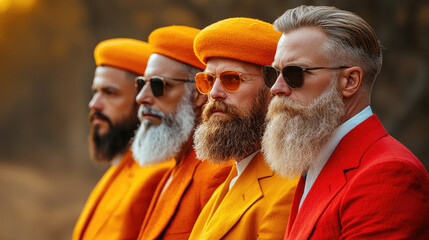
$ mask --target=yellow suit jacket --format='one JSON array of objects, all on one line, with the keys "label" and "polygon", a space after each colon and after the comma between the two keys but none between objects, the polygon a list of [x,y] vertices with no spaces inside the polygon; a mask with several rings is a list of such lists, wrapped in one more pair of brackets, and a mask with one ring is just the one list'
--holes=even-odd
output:
[{"label": "yellow suit jacket", "polygon": [[[191,150],[182,160],[174,170],[170,170],[170,174],[165,175],[158,186],[142,226],[138,239],[145,240],[163,239],[164,240],[187,240],[197,218],[203,208],[213,193],[220,184],[224,182],[230,171],[231,167],[230,163],[223,165],[215,165],[208,162],[203,162],[197,159],[194,150]],[[171,173],[172,175],[172,181],[166,189],[164,193],[161,193]]]},{"label": "yellow suit jacket", "polygon": [[159,182],[163,176],[173,165],[172,161],[149,167],[141,167],[133,160],[131,150],[124,157],[119,165],[110,167],[98,183],[91,193],[81,214],[76,224],[72,238],[73,240],[88,239],[136,239],[141,225],[154,192]]},{"label": "yellow suit jacket", "polygon": [[283,239],[297,182],[298,178],[291,181],[281,178],[277,175],[266,165],[262,153],[258,153],[252,160],[229,191],[229,186],[232,179],[237,175],[237,170],[233,168],[225,183],[218,188],[202,211],[195,224],[189,239],[195,240],[238,239]]}]

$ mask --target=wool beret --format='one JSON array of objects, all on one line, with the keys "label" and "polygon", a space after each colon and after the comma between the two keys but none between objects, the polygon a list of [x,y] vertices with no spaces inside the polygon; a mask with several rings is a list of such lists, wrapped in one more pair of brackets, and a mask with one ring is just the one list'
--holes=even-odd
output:
[{"label": "wool beret", "polygon": [[96,47],[94,51],[94,55],[95,61],[97,66],[107,65],[129,71],[133,72],[140,75],[144,75],[145,70],[147,62],[152,52],[152,50],[149,44],[145,42],[133,39],[125,38],[115,38],[102,41]]},{"label": "wool beret", "polygon": [[275,30],[273,25],[269,23],[260,20],[248,18],[239,17],[237,18],[230,18],[219,21],[204,28],[196,37],[194,41],[194,50],[199,60],[207,64],[207,59],[211,57],[223,57],[256,64],[261,65],[271,65],[275,55],[277,44],[282,34]]},{"label": "wool beret", "polygon": [[199,61],[194,52],[193,48],[193,44],[195,36],[201,31],[195,28],[184,26],[178,26],[174,25],[155,29],[149,36],[148,40],[149,44],[153,47],[153,53],[157,53],[188,64],[200,69],[205,69],[205,64]]}]

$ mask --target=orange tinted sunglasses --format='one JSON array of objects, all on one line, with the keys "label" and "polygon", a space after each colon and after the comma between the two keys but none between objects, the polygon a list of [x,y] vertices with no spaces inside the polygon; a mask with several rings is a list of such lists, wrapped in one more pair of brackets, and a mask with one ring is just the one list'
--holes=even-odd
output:
[{"label": "orange tinted sunglasses", "polygon": [[226,70],[228,71],[224,71],[217,75],[215,75],[205,72],[196,73],[195,78],[196,86],[199,92],[203,94],[208,94],[213,87],[215,82],[216,78],[219,78],[221,84],[224,89],[229,92],[234,92],[238,90],[241,84],[242,79],[241,76],[244,75],[261,76],[261,74],[245,74],[230,70]]}]

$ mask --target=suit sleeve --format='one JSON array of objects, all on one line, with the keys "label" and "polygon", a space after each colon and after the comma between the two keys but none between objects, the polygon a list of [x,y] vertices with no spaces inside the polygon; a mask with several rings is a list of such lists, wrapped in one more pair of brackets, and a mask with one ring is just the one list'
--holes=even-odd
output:
[{"label": "suit sleeve", "polygon": [[340,239],[429,239],[429,187],[427,175],[425,171],[410,163],[405,159],[397,159],[394,161],[386,161],[368,166],[356,176],[355,176],[346,190],[345,197],[342,201],[339,211],[341,222],[342,231]]}]

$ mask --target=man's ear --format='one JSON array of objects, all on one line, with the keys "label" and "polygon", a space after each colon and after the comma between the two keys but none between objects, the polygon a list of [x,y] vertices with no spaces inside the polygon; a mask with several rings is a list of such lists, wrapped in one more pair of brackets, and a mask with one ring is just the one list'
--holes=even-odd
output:
[{"label": "man's ear", "polygon": [[359,67],[351,67],[344,70],[343,69],[342,77],[340,80],[340,86],[342,94],[345,98],[348,98],[354,95],[358,90],[362,83],[363,75],[363,70]]},{"label": "man's ear", "polygon": [[195,90],[194,93],[193,100],[195,109],[196,108],[200,108],[206,103],[208,98],[207,99],[207,94],[202,94],[197,90]]}]

